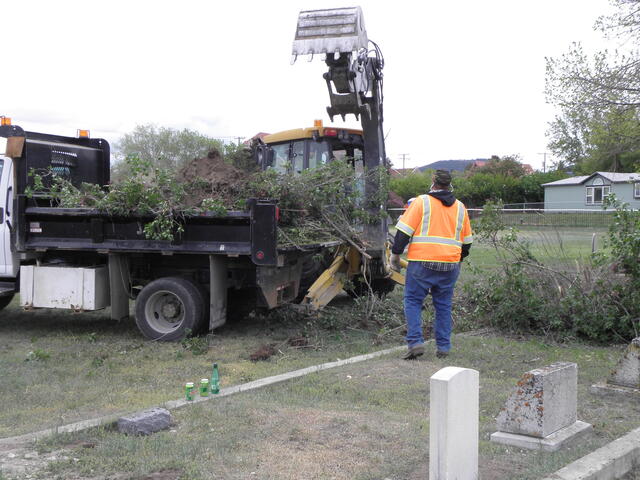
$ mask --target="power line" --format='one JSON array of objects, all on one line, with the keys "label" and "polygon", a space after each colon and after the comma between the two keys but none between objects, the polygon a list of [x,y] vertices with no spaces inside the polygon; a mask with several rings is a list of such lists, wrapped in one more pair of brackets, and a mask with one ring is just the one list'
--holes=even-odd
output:
[{"label": "power line", "polygon": [[543,152],[539,153],[536,154],[540,155],[543,155],[543,173],[546,173],[546,161],[548,152]]},{"label": "power line", "polygon": [[410,155],[407,153],[402,153],[398,156],[402,158],[402,164],[403,176],[405,173],[405,162],[406,158]]}]

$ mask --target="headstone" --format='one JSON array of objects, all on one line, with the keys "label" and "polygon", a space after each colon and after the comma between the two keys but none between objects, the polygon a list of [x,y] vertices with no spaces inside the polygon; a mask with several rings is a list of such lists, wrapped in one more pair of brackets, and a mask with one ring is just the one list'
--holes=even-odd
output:
[{"label": "headstone", "polygon": [[172,418],[170,412],[163,408],[156,408],[140,412],[131,415],[122,417],[117,421],[117,425],[119,432],[131,435],[148,435],[167,428],[172,424]]},{"label": "headstone", "polygon": [[601,383],[591,386],[591,392],[599,394],[622,394],[635,397],[640,396],[640,337],[636,337],[627,348],[623,357],[618,363],[605,383]]},{"label": "headstone", "polygon": [[517,384],[497,418],[498,431],[491,435],[491,441],[532,449],[557,450],[565,442],[591,429],[591,425],[577,420],[577,364],[568,362],[560,362],[539,369],[535,369],[525,373]]},{"label": "headstone", "polygon": [[455,367],[446,367],[435,373],[430,380],[430,428],[429,451],[429,480],[455,479],[460,480],[476,480],[478,476],[479,383],[479,372],[475,370]]}]

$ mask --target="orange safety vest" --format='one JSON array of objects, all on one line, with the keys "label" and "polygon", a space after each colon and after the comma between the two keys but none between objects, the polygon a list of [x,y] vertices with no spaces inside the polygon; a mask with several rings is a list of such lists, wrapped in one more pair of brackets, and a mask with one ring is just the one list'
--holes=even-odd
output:
[{"label": "orange safety vest", "polygon": [[439,200],[429,195],[420,195],[411,204],[398,221],[396,228],[411,237],[407,257],[409,261],[460,262],[462,245],[473,243],[471,227],[467,211],[463,203],[458,200],[451,206],[446,206]]}]

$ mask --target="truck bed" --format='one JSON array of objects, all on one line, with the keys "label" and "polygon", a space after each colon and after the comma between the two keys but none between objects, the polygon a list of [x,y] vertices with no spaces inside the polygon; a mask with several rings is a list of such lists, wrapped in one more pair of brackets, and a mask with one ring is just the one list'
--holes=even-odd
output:
[{"label": "truck bed", "polygon": [[214,254],[250,256],[256,265],[277,265],[277,223],[275,202],[251,200],[247,211],[228,211],[224,216],[208,214],[185,216],[181,219],[184,230],[171,242],[145,239],[143,229],[145,224],[151,222],[153,217],[133,216],[114,216],[91,209],[27,206],[24,196],[19,201],[18,211],[21,217],[18,223],[22,228],[16,233],[16,244],[19,251],[71,250],[78,251],[121,252],[156,252],[164,254]]}]

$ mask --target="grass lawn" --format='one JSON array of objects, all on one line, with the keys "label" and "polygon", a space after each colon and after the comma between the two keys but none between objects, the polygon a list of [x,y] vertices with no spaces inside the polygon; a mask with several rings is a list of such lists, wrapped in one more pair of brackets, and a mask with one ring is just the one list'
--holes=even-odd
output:
[{"label": "grass lawn", "polygon": [[[216,331],[215,335],[192,339],[182,343],[151,342],[144,339],[132,321],[114,323],[105,312],[76,314],[49,310],[23,311],[15,302],[0,313],[0,370],[3,374],[0,384],[0,438],[39,430],[111,413],[127,412],[181,397],[186,381],[199,382],[201,378],[210,377],[212,362],[218,362],[222,371],[222,387],[228,386],[316,364],[365,353],[372,350],[372,333],[352,328],[348,331],[326,330],[318,320],[299,318],[230,318],[228,326]],[[273,346],[277,354],[268,362],[252,362],[249,356],[265,345]],[[290,346],[287,339],[305,336],[309,343],[306,347]],[[374,348],[400,344],[399,339],[382,343]],[[344,299],[337,302],[347,303],[347,308],[353,308],[353,302]],[[323,321],[332,322],[331,310]],[[196,354],[202,348],[206,353]]]},{"label": "grass lawn", "polygon": [[[458,336],[455,341],[456,354],[445,363],[429,355],[417,362],[405,362],[395,358],[383,358],[345,367],[175,411],[176,428],[145,438],[127,438],[105,429],[55,437],[38,443],[40,453],[62,451],[38,478],[91,479],[157,479],[260,478],[409,479],[426,478],[428,457],[428,378],[440,368],[450,365],[479,369],[481,376],[481,478],[537,479],[640,425],[640,404],[593,397],[587,390],[592,383],[606,378],[625,346],[602,347],[583,344],[550,345],[541,338],[488,336]],[[133,321],[113,323],[106,312],[76,314],[44,310],[22,311],[15,302],[0,313],[0,403],[0,439],[112,413],[127,413],[181,397],[184,383],[209,376],[212,362],[219,362],[224,387],[328,361],[344,358],[402,344],[402,327],[389,328],[383,323],[391,317],[402,324],[401,289],[396,289],[383,313],[361,326],[362,306],[344,296],[318,317],[305,317],[285,311],[267,317],[229,318],[229,324],[212,335],[175,343],[148,342],[138,332]],[[595,434],[578,445],[554,454],[536,453],[490,444],[487,439],[495,429],[494,418],[522,373],[557,361],[573,361],[579,364],[579,419],[594,424]],[[593,229],[578,228],[552,230],[523,229],[522,236],[530,241],[534,252],[558,268],[590,254]],[[497,256],[490,246],[476,243],[464,265],[460,283],[471,282],[470,267],[493,268]],[[267,344],[276,352],[267,361],[252,362],[249,356]],[[467,329],[473,326],[472,313],[457,309],[457,327]],[[291,346],[289,339],[307,338],[307,346]],[[605,231],[596,230],[599,248]]]},{"label": "grass lawn", "polygon": [[[576,259],[586,259],[591,255],[593,238],[594,234],[596,251],[602,249],[607,233],[606,229],[567,227],[544,227],[540,228],[530,227],[518,227],[519,232],[518,237],[524,241],[529,242],[532,254],[546,264],[560,265],[569,268],[574,264]],[[498,260],[497,252],[489,244],[476,241],[472,247],[468,261],[479,267],[494,267]]]},{"label": "grass lawn", "polygon": [[[388,357],[315,374],[255,391],[229,397],[175,411],[175,428],[146,438],[126,437],[105,428],[77,434],[63,435],[38,443],[41,454],[68,446],[67,459],[53,462],[40,478],[151,478],[150,473],[163,471],[176,472],[176,478],[203,479],[301,479],[423,479],[428,475],[429,377],[443,366],[454,365],[480,370],[480,479],[538,479],[640,425],[640,403],[595,397],[588,390],[591,384],[605,377],[620,355],[622,347],[596,347],[578,344],[560,346],[548,345],[537,338],[507,339],[496,336],[457,336],[455,340],[455,355],[446,360],[435,359],[432,351],[421,360],[410,362]],[[528,451],[489,443],[489,436],[495,429],[495,417],[523,372],[557,361],[572,361],[579,365],[578,419],[594,424],[594,433],[576,445],[552,454]],[[95,448],[81,448],[88,443]]]}]

